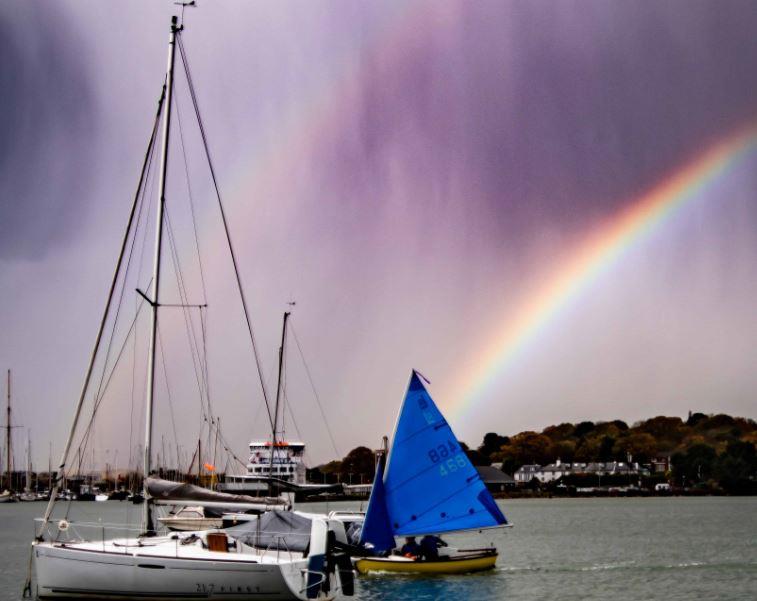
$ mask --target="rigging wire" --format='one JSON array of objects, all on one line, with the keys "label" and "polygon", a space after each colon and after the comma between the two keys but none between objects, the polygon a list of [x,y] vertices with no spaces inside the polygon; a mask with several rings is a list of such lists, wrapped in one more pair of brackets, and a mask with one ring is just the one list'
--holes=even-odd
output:
[{"label": "rigging wire", "polygon": [[[131,242],[120,288],[116,310],[111,328],[100,378],[93,400],[93,412],[86,430],[82,436],[79,447],[81,449],[77,470],[81,471],[83,458],[87,447],[91,438],[96,414],[102,402],[109,383],[112,378],[124,349],[122,345],[116,362],[108,375],[108,365],[118,325],[126,290],[126,285],[131,269],[139,228],[144,212],[144,200],[147,193],[148,185],[154,172],[152,168],[154,163],[155,147],[154,141],[162,119],[162,111],[158,111],[155,122],[137,193],[137,219],[130,236]],[[124,343],[124,345],[134,326],[136,320],[135,316]],[[141,302],[138,306],[137,315],[142,306]],[[159,104],[162,105],[163,95]]]},{"label": "rigging wire", "polygon": [[[113,321],[99,383],[93,399],[93,412],[88,425],[81,437],[78,447],[79,451],[79,457],[76,469],[79,473],[82,468],[85,452],[92,434],[96,412],[102,401],[108,385],[118,363],[114,363],[107,378],[107,384],[105,380],[109,361],[123,303],[126,286],[130,271],[139,228],[144,212],[144,201],[153,170],[155,147],[155,138],[161,122],[162,114],[160,108],[164,99],[165,90],[164,86],[143,166],[135,199],[136,217],[136,224],[133,220],[134,208],[132,213],[124,240],[124,248],[130,237],[131,241],[125,270],[123,274],[116,312]],[[115,285],[122,270],[122,264],[120,260],[114,281]],[[122,346],[118,359],[124,351]],[[129,329],[130,333],[134,325],[134,321]],[[110,291],[114,294],[116,286]],[[114,296],[110,296],[109,303]]]},{"label": "rigging wire", "polygon": [[223,224],[227,242],[231,257],[249,334],[252,345],[254,358],[262,392],[265,402],[271,428],[275,427],[267,391],[263,377],[261,363],[250,316],[243,287],[226,215],[221,197],[220,190],[212,160],[203,122],[200,114],[199,107],[184,46],[181,34],[176,37],[192,102],[215,191]]},{"label": "rigging wire", "polygon": [[200,277],[203,294],[203,302],[207,303],[207,293],[202,259],[200,251],[199,236],[197,227],[195,206],[194,203],[189,172],[187,156],[181,118],[181,113],[179,105],[179,95],[175,94],[173,97],[176,110],[175,109],[180,137],[180,144],[182,152],[187,188],[187,193],[192,220],[195,246],[197,254]]},{"label": "rigging wire", "polygon": [[187,335],[191,352],[193,367],[202,405],[204,398],[203,392],[205,388],[203,378],[202,365],[202,361],[197,340],[194,322],[189,305],[189,300],[179,259],[178,252],[169,213],[166,207],[164,210],[167,237],[169,242],[170,253],[177,281],[177,285],[180,297]]},{"label": "rigging wire", "polygon": [[174,409],[170,385],[169,384],[168,374],[164,350],[164,345],[161,331],[159,325],[157,329],[158,336],[159,348],[163,370],[167,394],[169,409],[174,437],[174,443],[177,449],[177,459],[178,457],[178,438],[175,420]]},{"label": "rigging wire", "polygon": [[[207,364],[207,359],[203,360],[202,354],[206,352],[205,330],[203,317],[202,306],[199,306],[200,314],[200,322],[203,336],[202,353],[200,352],[200,345],[198,341],[195,326],[188,305],[188,295],[178,256],[175,237],[168,213],[166,208],[167,230],[170,250],[175,272],[177,276],[177,283],[183,306],[183,311],[185,319],[185,326],[187,333],[193,361],[193,366],[200,396],[200,405],[204,420],[200,426],[199,438],[202,438],[205,423],[208,423],[207,443],[209,449],[213,430],[217,426],[208,395],[209,391]],[[205,392],[204,403],[203,402],[203,392]]]},{"label": "rigging wire", "polygon": [[[208,298],[198,232],[195,206],[193,197],[188,164],[188,157],[185,144],[178,93],[173,97],[178,125],[181,151],[183,160],[188,200],[193,229],[195,247],[202,290],[203,303],[207,305]],[[203,349],[201,355],[198,347],[198,360],[201,365],[205,390],[205,397],[208,408],[208,414],[213,417],[212,408],[210,402],[210,393],[208,363],[206,340],[206,323],[201,306],[200,311],[200,321],[203,344]]]},{"label": "rigging wire", "polygon": [[[124,351],[133,331],[141,310],[144,305],[143,301],[130,325],[127,335],[117,355],[112,368],[104,386],[103,393],[103,397],[109,387],[116,369],[118,367]],[[91,417],[83,435],[83,442],[79,445],[78,471],[80,471],[84,460],[84,451],[88,444],[90,438],[96,415],[102,401],[102,396],[99,402],[96,403]],[[65,514],[67,519],[70,507],[70,500]]]},{"label": "rigging wire", "polygon": [[337,457],[341,456],[340,452],[338,451],[336,443],[327,418],[313,380],[311,373],[300,344],[294,325],[290,322],[290,328],[300,355],[318,407],[324,422],[330,440]]}]

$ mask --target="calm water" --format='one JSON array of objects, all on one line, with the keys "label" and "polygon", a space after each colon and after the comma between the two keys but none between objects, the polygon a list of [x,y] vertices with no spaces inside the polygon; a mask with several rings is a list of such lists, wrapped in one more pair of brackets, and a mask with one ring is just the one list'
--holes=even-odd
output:
[{"label": "calm water", "polygon": [[[501,504],[515,528],[485,534],[482,539],[455,540],[455,544],[495,542],[502,553],[495,571],[474,575],[429,578],[373,576],[359,579],[356,599],[409,600],[456,599],[477,600],[634,600],[757,600],[757,498],[576,499],[512,500]],[[18,600],[26,571],[33,518],[43,512],[43,503],[0,504],[0,599]],[[103,521],[124,521],[128,504],[111,501],[104,503],[81,503],[75,505],[88,520],[103,511]],[[333,503],[328,509],[356,507],[356,503]],[[321,511],[327,506],[313,504],[306,508]]]}]

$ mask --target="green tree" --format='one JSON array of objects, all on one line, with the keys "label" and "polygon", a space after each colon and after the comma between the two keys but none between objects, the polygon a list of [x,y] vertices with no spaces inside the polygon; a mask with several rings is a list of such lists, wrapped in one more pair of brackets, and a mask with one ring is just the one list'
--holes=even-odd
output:
[{"label": "green tree", "polygon": [[491,458],[492,454],[499,452],[504,444],[509,444],[510,440],[507,436],[502,436],[493,432],[489,432],[484,436],[482,444],[478,450],[480,453],[488,458]]},{"label": "green tree", "polygon": [[343,481],[364,482],[370,482],[373,480],[375,465],[375,456],[373,451],[364,446],[360,446],[350,451],[342,461],[340,471]]},{"label": "green tree", "polygon": [[727,491],[734,494],[754,494],[757,490],[757,452],[754,445],[745,441],[735,441],[728,444],[726,450],[718,459],[716,469],[720,485]]},{"label": "green tree", "polygon": [[614,437],[605,435],[602,439],[599,447],[598,454],[598,459],[604,462],[611,461],[614,457],[613,449],[615,445],[616,440]]},{"label": "green tree", "polygon": [[504,446],[503,451],[507,450],[507,454],[516,459],[522,465],[528,463],[544,464],[551,460],[549,453],[551,444],[551,440],[545,436],[532,431],[526,431],[511,438],[510,444]]},{"label": "green tree", "polygon": [[689,416],[685,424],[690,427],[695,427],[699,423],[708,418],[704,413],[697,412],[689,415]]},{"label": "green tree", "polygon": [[714,475],[716,465],[717,455],[715,449],[709,445],[700,443],[692,446],[685,452],[679,452],[674,454],[671,459],[673,466],[673,474],[676,481],[682,485],[690,484],[705,481]]},{"label": "green tree", "polygon": [[620,457],[624,460],[630,454],[634,460],[642,463],[650,461],[657,453],[657,439],[649,433],[631,430],[624,437],[618,440],[614,450],[615,456]]},{"label": "green tree", "polygon": [[560,459],[566,462],[571,462],[574,460],[576,448],[576,444],[571,438],[566,440],[558,440],[552,443],[549,449],[549,454],[551,459]]},{"label": "green tree", "polygon": [[574,432],[574,436],[580,438],[585,437],[595,429],[595,424],[590,421],[583,421],[576,425]]}]

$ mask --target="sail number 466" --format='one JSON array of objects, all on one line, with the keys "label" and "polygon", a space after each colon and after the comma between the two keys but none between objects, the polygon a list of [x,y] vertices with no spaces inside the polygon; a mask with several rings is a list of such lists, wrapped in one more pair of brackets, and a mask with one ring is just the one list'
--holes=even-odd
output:
[{"label": "sail number 466", "polygon": [[428,451],[428,458],[435,464],[440,464],[439,469],[440,475],[445,476],[449,473],[456,471],[467,466],[467,462],[463,453],[459,451],[460,447],[451,441],[447,441],[447,443],[438,445],[434,448]]}]

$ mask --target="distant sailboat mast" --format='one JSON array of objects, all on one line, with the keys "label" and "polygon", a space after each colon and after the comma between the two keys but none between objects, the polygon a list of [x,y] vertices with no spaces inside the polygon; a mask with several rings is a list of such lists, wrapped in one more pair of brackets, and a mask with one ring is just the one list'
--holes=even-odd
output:
[{"label": "distant sailboat mast", "polygon": [[6,463],[7,485],[8,490],[12,489],[11,477],[12,471],[12,463],[11,418],[11,370],[7,369],[7,411],[6,434]]},{"label": "distant sailboat mast", "polygon": [[31,484],[32,469],[31,458],[31,442],[30,429],[27,429],[27,464],[26,469],[25,492],[31,492],[32,489]]},{"label": "distant sailboat mast", "polygon": [[273,483],[272,481],[273,473],[274,455],[276,448],[277,438],[278,418],[282,384],[283,365],[287,326],[287,322],[291,312],[284,312],[281,343],[279,350],[278,378],[276,396],[273,419],[272,436],[272,443],[270,452],[269,475],[269,494],[272,494]]}]

